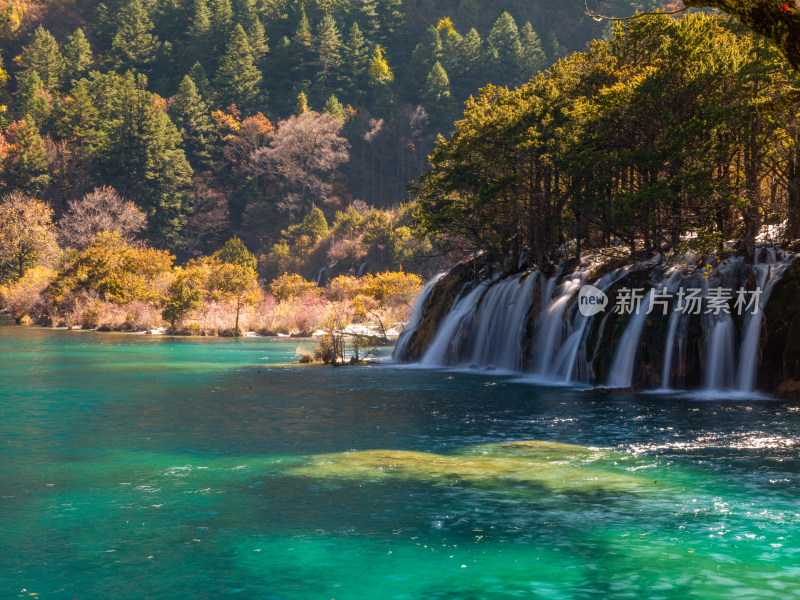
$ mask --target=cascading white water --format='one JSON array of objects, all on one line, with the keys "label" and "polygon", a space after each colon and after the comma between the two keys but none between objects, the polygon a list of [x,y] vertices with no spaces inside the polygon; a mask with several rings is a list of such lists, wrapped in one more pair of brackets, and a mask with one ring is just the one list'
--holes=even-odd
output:
[{"label": "cascading white water", "polygon": [[[420,362],[424,367],[455,366],[521,371],[525,362],[523,352],[527,344],[531,344],[530,369],[538,378],[568,382],[576,379],[592,384],[592,363],[597,346],[587,347],[589,340],[604,340],[603,326],[592,327],[593,319],[603,316],[583,316],[573,299],[586,282],[605,292],[634,268],[656,267],[652,274],[657,280],[660,258],[654,257],[649,263],[618,269],[592,282],[587,280],[599,263],[584,263],[579,270],[564,276],[560,272],[547,279],[535,272],[482,282],[475,287],[467,285],[437,329]],[[673,268],[666,280],[645,294],[637,311],[628,317],[615,348],[601,347],[604,352],[613,351],[613,359],[605,384],[617,388],[631,387],[637,364],[652,359],[639,352],[652,293],[663,288],[675,299],[678,288],[699,289],[703,296],[713,295],[713,288],[737,289],[745,284],[752,272],[761,291],[759,314],[744,317],[740,335],[737,331],[738,320],[725,312],[711,315],[704,301],[701,312],[681,311],[673,301],[669,317],[661,320],[659,335],[664,335],[663,353],[657,365],[647,363],[647,368],[661,371],[660,387],[663,391],[687,381],[699,381],[704,389],[716,392],[753,391],[764,309],[771,290],[791,263],[792,257],[779,262],[774,254],[761,250],[762,261],[749,268],[740,256],[728,258],[716,267],[712,278],[707,280],[702,269]],[[407,353],[410,335],[419,327],[422,306],[434,287],[435,279],[427,285],[415,310],[408,329],[399,340],[394,356],[402,360]],[[697,333],[697,324],[702,324],[702,338]],[[528,329],[534,315],[533,333]]]},{"label": "cascading white water", "polygon": [[755,388],[758,354],[762,325],[764,317],[763,312],[773,287],[780,279],[795,257],[790,257],[778,263],[774,251],[769,251],[764,262],[754,265],[758,287],[762,290],[758,309],[755,314],[749,313],[745,319],[739,364],[737,372],[736,389],[742,392],[752,392]]},{"label": "cascading white water", "polygon": [[653,290],[647,292],[642,300],[638,310],[634,310],[620,339],[609,374],[607,385],[616,388],[626,388],[631,387],[636,356],[641,336],[647,317],[647,310]]},{"label": "cascading white water", "polygon": [[705,388],[710,391],[724,391],[732,389],[734,378],[733,368],[735,364],[734,331],[733,321],[730,315],[722,315],[722,317],[714,323],[711,335],[708,344],[708,357],[705,372]]},{"label": "cascading white water", "polygon": [[487,289],[487,283],[480,283],[462,298],[457,300],[444,321],[438,328],[433,341],[420,360],[420,365],[432,367],[444,366],[449,364],[450,350],[460,339],[464,323],[474,312],[481,296]]},{"label": "cascading white water", "polygon": [[507,370],[520,370],[522,366],[522,334],[524,330],[525,319],[532,302],[539,274],[534,272],[524,277],[513,277],[494,285],[481,300],[475,315],[477,327],[473,340],[473,346],[469,364]]},{"label": "cascading white water", "polygon": [[419,327],[422,320],[424,307],[435,285],[445,274],[444,272],[438,274],[426,283],[417,299],[416,300],[406,328],[400,335],[392,355],[395,360],[401,360],[405,358],[408,345],[412,335]]},{"label": "cascading white water", "polygon": [[[672,306],[668,323],[668,330],[664,350],[664,358],[662,372],[660,389],[665,390],[669,389],[676,334],[682,313],[678,306]],[[664,286],[669,294],[674,294],[681,281],[679,271],[673,271],[664,283]]]},{"label": "cascading white water", "polygon": [[537,319],[537,328],[538,332],[533,357],[533,372],[542,376],[549,377],[553,375],[552,364],[560,348],[565,327],[564,314],[570,299],[579,289],[585,275],[581,274],[567,278],[558,288],[554,296],[555,285],[559,275],[557,274],[548,280],[545,295],[547,302]]},{"label": "cascading white water", "polygon": [[[572,381],[581,344],[588,324],[593,317],[583,315],[576,307],[571,325],[571,332],[560,349],[552,365],[553,374],[559,380],[566,382]],[[604,292],[628,271],[622,267],[603,276],[593,286]],[[585,282],[588,269],[581,279],[581,285]]]}]

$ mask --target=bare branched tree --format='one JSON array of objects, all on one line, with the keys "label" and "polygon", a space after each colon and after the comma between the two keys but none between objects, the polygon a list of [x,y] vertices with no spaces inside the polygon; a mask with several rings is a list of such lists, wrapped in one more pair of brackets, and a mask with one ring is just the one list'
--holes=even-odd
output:
[{"label": "bare branched tree", "polygon": [[59,222],[59,237],[65,246],[80,249],[86,248],[101,231],[117,231],[124,239],[131,241],[137,233],[145,228],[147,219],[145,214],[129,201],[125,201],[112,187],[104,186],[89,193],[78,200],[73,200],[68,203],[68,209]]},{"label": "bare branched tree", "polygon": [[228,197],[222,190],[212,184],[212,177],[200,176],[195,179],[194,212],[188,220],[185,231],[186,237],[185,252],[191,256],[207,255],[219,249],[228,235],[230,226]]},{"label": "bare branched tree", "polygon": [[310,207],[317,202],[327,202],[333,189],[332,182],[339,167],[349,160],[349,142],[339,134],[343,123],[331,115],[309,111],[281,122],[271,139],[270,145],[258,149],[252,153],[250,159],[252,172],[257,175],[272,175],[277,177],[285,187],[283,210],[294,210],[298,206]]}]

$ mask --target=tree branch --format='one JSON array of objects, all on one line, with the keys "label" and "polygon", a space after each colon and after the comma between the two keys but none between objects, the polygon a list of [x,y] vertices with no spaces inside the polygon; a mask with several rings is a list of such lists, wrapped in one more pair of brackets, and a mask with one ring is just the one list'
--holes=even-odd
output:
[{"label": "tree branch", "polygon": [[747,27],[773,41],[784,56],[795,69],[800,69],[800,11],[797,7],[794,0],[684,0],[685,6],[698,8],[707,7],[719,9],[737,18]]},{"label": "tree branch", "polygon": [[588,0],[584,0],[585,8],[585,14],[598,22],[603,20],[612,21],[623,21],[635,19],[653,15],[660,15],[658,14],[669,15],[677,14],[687,10],[689,6],[684,6],[683,8],[671,11],[657,11],[638,13],[635,15],[627,17],[613,17],[592,13],[588,6]]}]

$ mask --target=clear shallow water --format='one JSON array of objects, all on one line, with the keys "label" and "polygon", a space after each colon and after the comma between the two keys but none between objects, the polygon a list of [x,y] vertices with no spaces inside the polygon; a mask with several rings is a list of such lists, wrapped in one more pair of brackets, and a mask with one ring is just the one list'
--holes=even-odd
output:
[{"label": "clear shallow water", "polygon": [[[738,598],[800,598],[800,498],[798,448],[799,405],[769,401],[700,400],[672,395],[623,395],[531,386],[508,377],[379,366],[339,370],[292,365],[296,341],[187,339],[0,327],[0,596],[91,599],[240,597],[274,599]],[[516,444],[526,440],[542,440],[583,447]]]}]

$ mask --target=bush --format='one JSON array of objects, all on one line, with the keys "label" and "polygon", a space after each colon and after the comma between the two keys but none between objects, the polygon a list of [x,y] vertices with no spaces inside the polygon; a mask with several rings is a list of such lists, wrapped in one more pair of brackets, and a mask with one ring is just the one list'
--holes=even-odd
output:
[{"label": "bush", "polygon": [[321,292],[315,283],[310,282],[304,279],[301,275],[284,273],[285,274],[275,279],[270,285],[270,293],[279,301],[287,300],[308,294],[320,294]]},{"label": "bush", "polygon": [[45,301],[42,294],[55,276],[55,272],[49,269],[38,266],[28,270],[22,278],[16,281],[0,286],[0,306],[9,312],[18,322],[44,305]]}]

